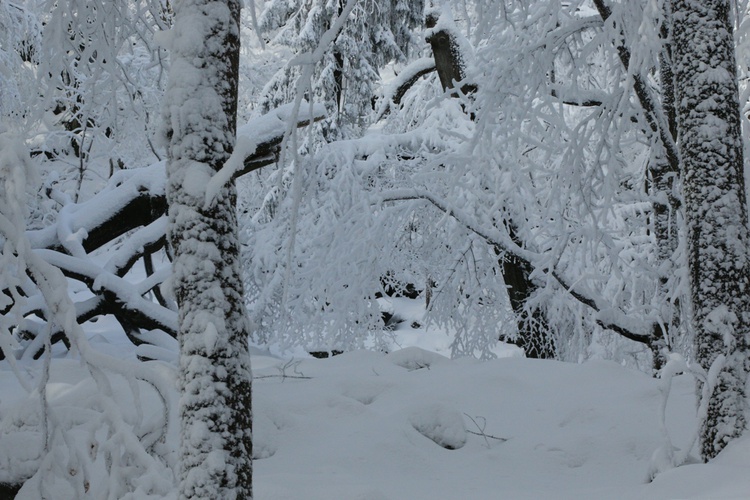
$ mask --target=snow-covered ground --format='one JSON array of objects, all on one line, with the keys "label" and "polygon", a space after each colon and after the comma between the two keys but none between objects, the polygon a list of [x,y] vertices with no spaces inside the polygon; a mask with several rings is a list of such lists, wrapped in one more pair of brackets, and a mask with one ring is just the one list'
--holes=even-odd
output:
[{"label": "snow-covered ground", "polygon": [[[525,359],[513,356],[482,362],[469,359],[451,360],[435,352],[417,347],[409,347],[386,354],[366,351],[351,352],[327,359],[281,359],[255,349],[254,364],[254,486],[256,499],[356,500],[515,499],[750,499],[750,438],[735,441],[710,465],[694,463],[664,472],[648,483],[652,454],[665,443],[658,414],[662,399],[659,381],[611,362],[597,361],[575,364]],[[91,498],[104,498],[123,482],[107,477],[105,455],[129,445],[106,431],[107,413],[85,366],[68,356],[53,360],[48,393],[50,424],[72,428],[67,437],[51,432],[54,459],[43,462],[47,472],[18,498],[38,498],[39,484],[55,499],[80,498],[81,491]],[[26,393],[6,362],[0,363],[0,481],[38,469],[42,439],[38,392]],[[162,425],[164,410],[154,390],[140,383],[140,406],[132,398],[132,386],[120,377],[111,377],[113,398],[125,422],[141,421],[140,435]],[[687,445],[696,424],[693,380],[684,375],[674,378],[665,418],[672,441],[678,449]],[[153,449],[172,467],[178,438],[174,408],[168,414],[170,429]],[[402,346],[408,341],[440,351],[445,339],[411,327],[399,335]],[[132,347],[110,341],[101,333],[91,334],[94,346],[119,358],[133,359]],[[159,481],[172,481],[168,468],[141,470],[132,482],[146,491]],[[174,368],[167,363],[151,362],[143,365],[164,380],[174,380]],[[19,367],[32,384],[42,368],[40,362]],[[123,461],[121,475],[136,475]],[[76,489],[76,483],[86,480],[89,489]],[[176,401],[176,390],[166,400]]]},{"label": "snow-covered ground", "polygon": [[[259,378],[255,384],[256,444],[266,457],[255,462],[257,498],[282,499],[541,499],[750,498],[750,440],[737,441],[711,465],[688,465],[659,475],[653,483],[646,483],[652,454],[663,442],[658,419],[661,398],[657,380],[609,362],[591,362],[580,365],[512,358],[484,362],[448,359],[417,348],[408,348],[386,355],[369,352],[348,353],[328,360],[307,360],[281,370],[282,363],[266,358],[255,359]],[[675,379],[666,421],[676,446],[688,441],[694,424],[694,384],[686,376]],[[283,374],[310,378],[278,377]]]}]

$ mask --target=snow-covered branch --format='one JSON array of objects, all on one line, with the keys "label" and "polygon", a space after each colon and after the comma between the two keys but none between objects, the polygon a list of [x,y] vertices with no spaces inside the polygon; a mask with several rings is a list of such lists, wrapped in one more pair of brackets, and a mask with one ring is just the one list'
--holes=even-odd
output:
[{"label": "snow-covered branch", "polygon": [[391,106],[398,106],[406,93],[420,78],[436,70],[436,65],[433,57],[423,57],[411,63],[401,71],[397,77],[386,87],[382,100],[382,104],[378,113],[378,119],[381,119],[390,112]]},{"label": "snow-covered branch", "polygon": [[[77,322],[82,323],[100,315],[113,314],[135,343],[139,343],[138,330],[160,330],[176,338],[176,314],[162,298],[159,304],[143,297],[152,290],[160,298],[159,287],[170,274],[169,264],[148,272],[150,276],[136,283],[126,275],[141,258],[147,267],[154,267],[150,256],[166,246],[166,209],[164,161],[146,167],[117,172],[102,191],[86,202],[74,204],[70,198],[55,196],[63,205],[55,223],[42,229],[26,232],[32,249],[45,261],[60,269],[67,277],[84,283],[95,296],[75,303]],[[251,121],[238,129],[237,146],[227,169],[218,174],[214,182],[219,183],[223,174],[234,178],[275,162],[290,118],[290,104]],[[45,331],[46,323],[41,297],[26,297],[21,316],[37,315],[40,319],[27,318],[19,326],[19,338],[31,341],[23,352],[39,357],[43,348],[41,333]],[[296,118],[295,125],[301,127],[323,118],[325,111],[322,106],[306,107]],[[88,255],[123,237],[118,243],[103,266],[94,262]],[[52,343],[62,340],[67,343],[62,330],[57,326],[52,333]],[[1,291],[10,301],[3,309],[8,309],[13,300],[13,293],[5,288]],[[0,349],[0,360],[4,354]]]},{"label": "snow-covered branch", "polygon": [[452,207],[445,201],[424,190],[408,189],[410,190],[394,190],[383,193],[380,202],[386,202],[420,200],[427,202],[442,212],[451,217],[491,245],[523,262],[539,272],[552,277],[572,296],[578,301],[598,313],[596,320],[601,327],[611,330],[631,340],[648,345],[651,341],[651,336],[645,333],[647,325],[631,320],[627,320],[626,315],[611,307],[604,307],[599,301],[582,289],[574,285],[558,271],[544,266],[539,266],[534,262],[539,260],[539,255],[535,253],[520,247],[507,233],[502,232],[495,228],[482,226],[461,210]]},{"label": "snow-covered branch", "polygon": [[[676,143],[670,132],[667,118],[658,99],[654,95],[641,73],[631,66],[631,54],[629,49],[622,43],[617,42],[616,48],[620,59],[626,71],[632,74],[633,89],[645,115],[648,124],[653,133],[657,134],[665,150],[671,172],[679,172],[680,158]],[[611,8],[602,0],[594,0],[595,5],[603,21],[607,23],[612,14]],[[620,39],[624,39],[623,32],[619,31]]]}]

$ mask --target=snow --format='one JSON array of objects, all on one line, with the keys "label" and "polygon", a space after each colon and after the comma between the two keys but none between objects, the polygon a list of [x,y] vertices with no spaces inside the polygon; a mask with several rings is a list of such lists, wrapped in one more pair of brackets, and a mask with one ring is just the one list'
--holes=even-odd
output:
[{"label": "snow", "polygon": [[[283,359],[256,348],[252,348],[254,427],[254,491],[258,499],[453,499],[457,498],[564,499],[669,499],[745,499],[750,488],[750,438],[737,439],[709,464],[697,464],[698,449],[691,449],[697,426],[694,380],[681,356],[671,357],[663,382],[609,361],[593,361],[577,364],[514,358],[514,349],[505,349],[506,356],[492,361],[450,359],[440,353],[412,346],[389,353],[354,351],[327,359]],[[101,498],[119,483],[106,473],[106,456],[119,460],[106,433],[92,377],[72,353],[53,360],[47,398],[55,430],[51,459],[43,460],[38,394],[26,392],[5,362],[0,368],[0,482],[11,482],[33,474],[43,462],[50,467],[23,488],[18,499],[35,498],[40,484],[55,488],[57,499],[78,498],[80,475],[72,476],[54,465],[83,460],[91,498]],[[141,434],[158,435],[166,414],[169,424],[157,454],[172,471],[178,446],[176,368],[167,362],[135,363],[133,347],[124,342],[113,349],[114,336],[94,334],[90,338],[93,347],[118,357],[115,364],[132,363],[132,373],[148,374],[152,383],[135,382],[136,388],[123,377],[110,377],[112,397],[123,419]],[[155,493],[174,478],[162,468],[132,472],[123,461],[119,473],[140,488],[131,498],[147,498],[151,482]],[[393,332],[400,343],[411,337],[420,345],[439,345],[443,332],[412,328]],[[683,455],[686,465],[674,468],[652,463],[664,449],[666,429],[676,454]],[[419,314],[418,300],[398,299],[391,302],[394,312],[408,321]],[[40,376],[41,364],[22,360],[22,372],[33,378]],[[219,468],[225,457],[214,452],[207,460]],[[158,349],[173,353],[177,346],[164,341]],[[199,426],[194,426],[192,438],[200,440]],[[162,400],[155,388],[167,394]]]},{"label": "snow", "polygon": [[[118,213],[131,201],[141,193],[147,192],[154,196],[163,195],[165,190],[165,162],[158,162],[147,167],[117,172],[113,177],[101,195],[92,200],[71,206],[66,212],[66,229],[71,235],[80,234],[85,237],[86,228],[95,227]],[[60,241],[58,233],[58,225],[52,225],[40,230],[26,232],[33,248],[50,248],[64,242]]]},{"label": "snow", "polygon": [[205,188],[206,206],[210,205],[219,193],[220,189],[229,182],[233,177],[244,165],[244,161],[255,153],[257,147],[277,137],[282,137],[291,131],[289,123],[292,118],[295,123],[310,121],[325,116],[326,112],[324,104],[312,104],[302,101],[299,106],[288,104],[282,106],[237,128],[236,140],[233,153],[218,172],[206,183],[202,179],[197,185],[199,190]]},{"label": "snow", "polygon": [[418,409],[410,416],[409,421],[414,429],[424,436],[443,448],[450,450],[455,450],[463,447],[467,441],[467,434],[463,416],[459,412],[455,410],[440,404],[431,404]]},{"label": "snow", "polygon": [[[386,353],[354,350],[327,360],[310,359],[300,348],[297,359],[253,349],[255,486],[258,498],[354,499],[525,498],[743,498],[750,496],[750,440],[736,438],[710,464],[696,464],[699,417],[708,414],[708,396],[725,381],[724,367],[739,366],[734,348],[742,310],[720,299],[721,286],[706,282],[702,291],[717,299],[696,316],[719,347],[707,372],[673,354],[658,381],[612,362],[564,363],[523,359],[521,350],[500,343],[490,349],[496,360],[449,359],[454,338],[426,322],[422,304],[404,299],[378,300],[404,322],[383,334]],[[176,330],[177,315],[141,296],[155,285],[172,289],[168,266],[136,284],[117,275],[134,254],[164,234],[164,218],[134,232],[105,263],[88,258],[83,247],[89,231],[141,193],[164,196],[164,163],[115,173],[102,197],[75,205],[63,191],[51,194],[63,206],[54,225],[23,237],[21,201],[27,155],[20,138],[0,133],[0,172],[6,184],[0,205],[10,203],[12,217],[0,227],[5,243],[0,269],[8,290],[25,279],[26,263],[45,294],[50,327],[73,326],[71,352],[56,344],[44,361],[33,361],[30,356],[44,346],[46,325],[31,317],[39,334],[22,359],[0,362],[0,483],[28,480],[19,498],[176,498],[178,434],[177,342],[162,330],[140,331],[145,344],[134,347],[106,317],[78,329],[74,315],[97,304],[88,291],[63,293],[65,279],[50,265],[84,277],[94,291],[108,290],[124,305]],[[473,124],[429,111],[442,107],[464,117],[459,103],[437,105],[424,90],[411,104],[442,120],[415,118],[407,133],[394,136],[372,130],[361,140],[342,141],[319,170],[344,171],[331,186],[343,209],[373,204],[368,190],[337,190],[353,180],[368,178],[399,189],[373,196],[376,208],[387,215],[385,200],[423,198],[446,213],[440,226],[456,221],[524,258],[541,260],[547,250],[580,238],[581,247],[601,235],[612,262],[629,259],[605,271],[582,252],[557,253],[561,273],[575,283],[581,269],[594,278],[579,283],[601,310],[595,319],[645,334],[652,313],[635,299],[627,312],[603,305],[614,300],[610,288],[640,277],[625,268],[642,268],[635,242],[644,231],[629,233],[623,252],[606,216],[595,231],[573,224],[555,232],[549,213],[576,219],[579,194],[592,203],[595,220],[599,205],[629,180],[608,156],[627,162],[634,152],[619,149],[628,132],[618,126],[611,133],[592,120],[593,140],[574,130],[579,118],[544,111],[546,90],[553,87],[559,98],[607,100],[602,110],[630,112],[630,82],[623,90],[610,76],[619,76],[596,52],[618,47],[620,26],[633,21],[617,12],[593,41],[576,38],[585,57],[557,75],[559,83],[550,86],[545,72],[538,87],[522,66],[556,69],[564,39],[584,27],[600,26],[599,14],[585,6],[576,14],[596,16],[570,23],[558,5],[542,3],[534,11],[556,11],[551,35],[537,36],[534,16],[520,24],[533,44],[521,37],[482,53],[493,65],[473,69],[481,91],[506,104],[477,107],[509,126],[477,122],[488,131],[475,139],[472,161],[453,145],[471,142]],[[347,0],[345,12],[322,37],[310,30],[314,46],[293,60],[308,77],[298,80],[297,101],[239,129],[234,154],[219,174],[194,162],[181,187],[201,204],[221,200],[229,180],[261,143],[286,132],[298,121],[324,112],[301,101],[305,83],[333,40],[343,49],[350,23],[342,24],[357,1]],[[715,246],[707,254],[730,272],[744,265],[746,223],[734,224],[733,206],[745,193],[714,194],[704,189],[706,218],[698,217],[704,236],[722,227],[728,253]],[[204,91],[198,70],[175,60],[178,96],[169,100],[171,125],[178,137],[194,123],[216,117],[217,97]],[[209,414],[188,429],[192,446],[207,449],[203,464],[189,473],[196,476],[220,475],[232,466],[220,440],[212,440],[210,426],[226,414]],[[188,17],[177,31],[156,36],[164,47],[199,53],[205,50],[206,24]],[[197,336],[187,345],[211,354],[226,350],[220,337],[225,313],[195,315]],[[635,50],[659,36],[651,13],[660,13],[659,1],[645,7],[629,69],[653,67],[648,51]],[[202,256],[177,265],[178,276],[214,274],[225,257],[217,246],[195,243]],[[228,369],[204,364],[206,378],[187,376],[197,389],[186,399],[220,399],[227,387],[215,383]],[[382,249],[362,236],[378,224],[351,225],[358,245],[344,255],[359,255],[355,266],[377,268],[369,257]],[[296,160],[293,169],[280,165],[281,172],[294,172],[294,214],[286,268],[291,272],[294,246],[300,203],[305,170]],[[722,147],[726,122],[709,115],[695,130],[702,144]],[[577,161],[594,152],[605,183],[592,192]],[[516,166],[529,183],[512,178],[500,190],[486,174],[505,164]],[[724,68],[703,68],[693,80],[707,84],[734,81],[734,75]],[[388,183],[367,173],[399,156],[398,174]],[[459,44],[465,42],[443,1],[438,29],[450,31]],[[520,246],[502,230],[502,222],[525,221],[519,228],[526,244]],[[626,303],[645,288],[638,283],[615,294],[615,304]],[[601,88],[566,81],[588,66],[580,77],[602,78]],[[5,319],[0,316],[0,343],[6,353],[13,349]],[[329,260],[344,271],[341,246],[329,246]],[[344,293],[358,296],[329,268],[321,268]],[[578,351],[608,356],[603,345],[588,341]],[[695,109],[707,113],[723,102],[709,95]],[[466,318],[492,323],[491,342],[496,338],[497,318],[482,319],[467,307]],[[18,309],[27,312],[42,305],[42,296],[32,296]],[[526,143],[560,159],[541,163]],[[410,155],[440,168],[413,170]],[[732,410],[721,424],[731,430],[742,413]],[[547,169],[558,172],[561,186],[548,187]],[[640,196],[626,193],[630,210],[645,204]],[[323,198],[314,198],[311,213],[330,209]],[[270,237],[265,246],[282,255],[284,244]],[[362,85],[362,106],[370,107],[370,87]],[[431,61],[426,57],[407,68],[423,71]],[[302,258],[309,259],[311,247],[299,237]],[[704,382],[701,401],[696,401],[695,378]],[[251,365],[243,360],[228,371],[242,373]],[[286,278],[282,304],[296,283]],[[360,312],[336,301],[334,306],[350,314]],[[544,117],[544,132],[528,125]],[[212,10],[207,16],[218,21],[226,13]],[[347,334],[367,329],[360,320]],[[648,219],[648,207],[631,218]],[[418,191],[401,181],[414,177]],[[300,286],[301,298],[317,297]],[[371,244],[372,253],[351,251]],[[434,238],[450,247],[458,240]],[[0,309],[11,303],[0,293]],[[190,152],[188,140],[176,152]],[[458,163],[439,150],[460,156]],[[447,180],[446,189],[429,190]],[[601,276],[604,285],[588,287]],[[461,283],[459,296],[470,297]],[[320,327],[320,339],[332,332]],[[407,80],[407,70],[393,84]],[[139,363],[137,357],[161,361]],[[726,177],[728,169],[711,170]]]},{"label": "snow", "polygon": [[[656,408],[659,403],[656,380],[605,361],[577,365],[509,358],[489,362],[449,361],[412,371],[399,365],[410,356],[415,364],[429,355],[414,348],[388,355],[357,351],[326,360],[303,360],[296,369],[311,379],[264,378],[256,380],[256,411],[262,424],[256,431],[256,440],[265,448],[264,430],[270,431],[276,452],[269,458],[256,461],[256,490],[259,498],[365,498],[376,493],[381,498],[670,498],[670,480],[662,480],[657,488],[643,482],[653,447],[657,443]],[[669,425],[683,433],[690,422],[693,387],[688,377],[678,377],[668,412]],[[738,475],[726,490],[741,498],[747,482]],[[694,466],[709,476],[715,472],[706,466]],[[472,419],[484,427],[474,429]],[[489,438],[467,433],[472,430]],[[270,366],[263,373],[273,374]]]},{"label": "snow", "polygon": [[[660,443],[658,425],[659,381],[609,362],[592,362],[580,365],[507,358],[486,362],[445,359],[422,369],[408,370],[426,359],[440,359],[416,347],[386,355],[359,351],[324,360],[302,360],[295,370],[310,379],[255,378],[256,440],[264,450],[275,449],[272,456],[255,461],[255,486],[258,498],[291,499],[363,498],[414,499],[463,498],[708,498],[743,498],[750,483],[745,474],[736,474],[750,450],[747,440],[735,443],[739,450],[725,465],[689,465],[702,488],[692,491],[682,487],[681,467],[648,484],[645,480],[652,453]],[[691,377],[677,376],[666,417],[679,448],[693,426],[694,391]],[[279,371],[269,364],[258,374],[275,375]]]}]

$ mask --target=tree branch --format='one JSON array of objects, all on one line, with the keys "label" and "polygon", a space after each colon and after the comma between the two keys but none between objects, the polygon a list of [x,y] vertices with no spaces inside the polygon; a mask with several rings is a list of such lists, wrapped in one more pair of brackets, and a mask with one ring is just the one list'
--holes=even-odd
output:
[{"label": "tree branch", "polygon": [[129,317],[132,322],[140,327],[150,329],[160,329],[175,337],[177,330],[177,314],[173,311],[144,298],[138,293],[137,284],[128,283],[125,279],[103,269],[97,267],[88,261],[50,250],[36,250],[37,254],[47,262],[58,268],[68,277],[85,283],[95,295],[101,295],[109,305],[110,312],[121,312]]},{"label": "tree branch", "polygon": [[[643,110],[651,131],[659,137],[664,148],[671,172],[677,173],[680,169],[679,153],[670,129],[668,121],[664,114],[660,105],[654,97],[641,74],[633,72],[633,88],[637,98]],[[629,49],[621,44],[617,44],[616,49],[626,72],[631,70],[630,63],[631,55]],[[611,10],[604,0],[593,0],[602,20],[606,23],[612,14]],[[619,34],[624,35],[621,29]]]},{"label": "tree branch", "polygon": [[436,65],[433,58],[426,57],[417,60],[406,66],[387,89],[384,93],[382,106],[376,121],[385,117],[390,111],[392,105],[400,105],[403,98],[407,91],[422,77],[436,70]]},{"label": "tree branch", "polygon": [[[517,245],[510,236],[501,232],[494,228],[482,227],[472,221],[470,217],[459,210],[450,207],[442,200],[423,190],[395,190],[387,193],[380,199],[385,202],[416,200],[426,201],[442,212],[448,215],[491,245],[505,252],[534,269],[540,269],[533,264],[537,254],[524,249]],[[575,299],[598,313],[602,313],[603,309],[593,297],[580,290],[576,290],[558,271],[545,268],[540,270],[553,278]],[[651,335],[635,332],[630,328],[615,321],[597,317],[597,322],[601,327],[615,332],[631,340],[648,345],[650,344]]]}]

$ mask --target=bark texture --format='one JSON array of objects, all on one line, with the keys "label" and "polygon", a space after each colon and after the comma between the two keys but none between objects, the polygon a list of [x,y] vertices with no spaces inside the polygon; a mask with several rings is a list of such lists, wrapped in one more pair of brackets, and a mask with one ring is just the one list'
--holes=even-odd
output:
[{"label": "bark texture", "polygon": [[[448,30],[439,30],[433,32],[427,37],[427,41],[431,46],[439,78],[444,91],[454,88],[454,83],[464,81],[465,75],[462,56],[457,43]],[[438,18],[433,14],[427,16],[425,23],[426,27],[430,29],[435,28],[438,22]],[[466,84],[461,88],[461,92],[465,95],[475,92],[477,88],[473,85]]]},{"label": "bark texture", "polygon": [[167,170],[167,196],[169,220],[169,237],[174,253],[174,287],[179,306],[181,458],[180,476],[180,498],[252,498],[251,374],[248,347],[248,325],[243,303],[235,206],[236,191],[232,184],[225,186],[215,200],[207,205],[205,193],[208,181],[232,153],[235,138],[239,52],[239,21],[240,5],[238,0],[183,0],[175,4],[175,25],[171,39],[172,59],[165,115],[170,140]]},{"label": "bark texture", "polygon": [[745,366],[748,317],[747,215],[744,183],[740,117],[730,0],[673,0],[673,66],[676,98],[679,144],[683,168],[685,211],[687,225],[691,295],[694,312],[695,358],[707,371],[718,360],[721,365],[717,375],[710,395],[707,418],[701,430],[701,455],[706,461],[716,456],[730,440],[740,435],[745,427]]}]

